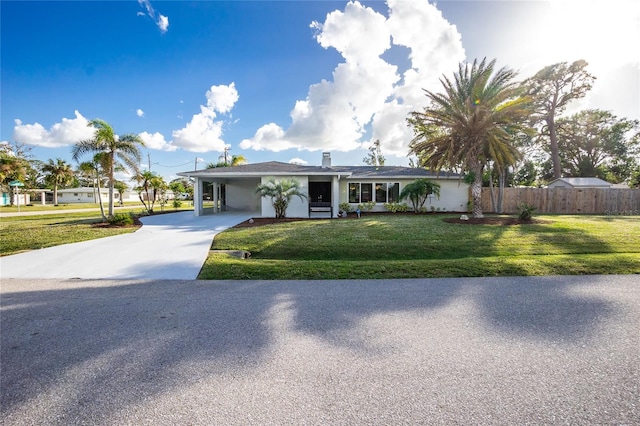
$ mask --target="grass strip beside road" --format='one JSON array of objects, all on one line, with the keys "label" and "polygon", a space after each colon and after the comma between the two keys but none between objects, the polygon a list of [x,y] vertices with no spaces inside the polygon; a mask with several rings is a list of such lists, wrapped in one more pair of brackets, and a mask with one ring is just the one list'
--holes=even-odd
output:
[{"label": "grass strip beside road", "polygon": [[199,279],[335,279],[545,275],[598,274],[640,274],[640,217],[574,216],[537,216],[542,223],[508,226],[451,224],[443,222],[440,215],[399,216],[391,215],[371,215],[358,220],[319,220],[294,222],[247,228],[232,228],[215,237],[213,248],[227,250],[242,249],[253,253],[250,259],[239,259],[223,254],[210,254],[200,274]]},{"label": "grass strip beside road", "polygon": [[[18,213],[18,208],[20,209],[20,213],[51,211],[76,210],[80,209],[84,210],[95,209],[99,210],[100,206],[96,203],[75,203],[52,205],[54,204],[48,204],[44,205],[37,203],[36,204],[5,206],[0,206],[0,213]],[[121,207],[117,202],[114,207],[119,210],[125,209],[136,210],[142,209],[145,207],[139,202],[124,202],[125,205]],[[105,212],[108,210],[108,203],[104,203],[103,205]]]},{"label": "grass strip beside road", "polygon": [[66,213],[31,216],[5,217],[0,220],[0,255],[4,256],[18,253],[24,251],[89,240],[126,233],[134,232],[139,227],[114,227],[94,226],[102,220],[99,212],[88,211],[79,213]]}]

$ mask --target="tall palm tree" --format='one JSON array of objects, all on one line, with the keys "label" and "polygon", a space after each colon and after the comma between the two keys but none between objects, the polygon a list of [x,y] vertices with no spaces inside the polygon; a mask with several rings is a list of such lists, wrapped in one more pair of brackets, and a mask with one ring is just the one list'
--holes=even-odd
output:
[{"label": "tall palm tree", "polygon": [[94,155],[92,161],[87,161],[79,164],[78,168],[81,172],[86,173],[91,176],[92,183],[94,181],[94,186],[97,190],[97,199],[100,207],[102,219],[104,221],[106,220],[106,216],[104,212],[104,207],[102,202],[101,183],[103,176],[104,170],[109,168],[108,163],[108,157],[105,152],[99,152]]},{"label": "tall palm tree", "polygon": [[286,217],[286,211],[291,200],[294,196],[298,196],[301,200],[307,198],[307,195],[301,192],[300,182],[295,179],[284,179],[276,181],[273,177],[265,183],[258,185],[256,192],[260,194],[263,197],[269,197],[271,200],[275,210],[276,219],[278,219]]},{"label": "tall palm tree", "polygon": [[77,161],[83,154],[91,152],[95,153],[102,152],[106,153],[107,157],[109,186],[109,209],[108,213],[109,217],[113,217],[114,205],[114,189],[115,179],[114,175],[117,160],[119,160],[131,171],[137,172],[141,158],[141,154],[138,146],[144,146],[144,143],[138,135],[132,134],[116,135],[112,127],[105,121],[98,119],[94,119],[87,124],[96,129],[93,139],[83,140],[75,144],[72,150],[73,159]]},{"label": "tall palm tree", "polygon": [[69,184],[72,180],[74,175],[74,172],[69,163],[59,158],[55,160],[49,159],[47,163],[42,166],[42,170],[45,174],[45,180],[53,186],[54,194],[54,205],[58,205],[58,187]]},{"label": "tall palm tree", "polygon": [[489,159],[500,165],[513,164],[521,155],[512,142],[516,134],[530,130],[524,124],[529,113],[530,99],[521,95],[522,88],[513,81],[516,73],[504,67],[494,73],[495,60],[486,64],[486,58],[480,62],[474,60],[473,65],[461,64],[453,80],[443,76],[441,80],[444,93],[425,92],[431,103],[421,112],[412,112],[408,120],[414,130],[415,136],[410,145],[410,153],[418,156],[423,164],[438,171],[444,168],[459,168],[472,174],[474,179],[471,188],[473,203],[473,217],[483,218],[481,201],[482,179],[483,170]]}]

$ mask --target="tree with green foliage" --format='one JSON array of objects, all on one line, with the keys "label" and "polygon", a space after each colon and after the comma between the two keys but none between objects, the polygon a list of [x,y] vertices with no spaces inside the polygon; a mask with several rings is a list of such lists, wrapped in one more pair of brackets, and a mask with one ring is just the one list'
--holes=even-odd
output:
[{"label": "tree with green foliage", "polygon": [[116,180],[114,184],[114,189],[118,192],[119,196],[119,202],[122,207],[124,205],[123,196],[124,198],[124,193],[129,189],[128,185],[124,182],[122,181]]},{"label": "tree with green foliage", "polygon": [[418,179],[411,183],[405,185],[399,195],[400,200],[407,199],[411,201],[414,213],[420,213],[423,209],[424,204],[430,195],[434,195],[439,198],[440,194],[440,185],[428,179],[422,178],[424,179]]},{"label": "tree with green foliage", "polygon": [[628,180],[637,164],[637,159],[640,154],[640,122],[636,120],[629,120],[625,118],[619,118],[610,112],[596,109],[587,109],[579,112],[569,117],[558,119],[558,143],[563,173],[569,176],[580,177],[597,177],[608,180],[613,183],[620,183]]},{"label": "tree with green foliage", "polygon": [[[232,155],[230,159],[225,155],[223,158],[221,155],[222,160],[215,163],[208,163],[207,168],[232,167],[247,164],[246,158],[242,155]],[[225,153],[226,155],[226,150]]]},{"label": "tree with green foliage", "polygon": [[275,217],[278,219],[286,217],[286,211],[292,198],[296,196],[303,200],[307,198],[307,195],[301,191],[301,187],[299,181],[293,178],[277,180],[271,178],[264,183],[258,185],[256,193],[259,193],[261,197],[266,197],[270,198],[275,211]]},{"label": "tree with green foliage", "polygon": [[368,153],[366,157],[363,158],[363,164],[371,166],[384,166],[386,159],[382,153],[380,140],[376,140],[368,149]]},{"label": "tree with green foliage", "polygon": [[526,80],[523,85],[528,94],[532,99],[535,113],[531,115],[533,124],[541,125],[540,136],[548,139],[553,166],[554,178],[562,178],[562,167],[558,143],[556,120],[566,108],[570,101],[583,98],[592,87],[595,77],[586,71],[588,63],[583,60],[578,60],[570,64],[564,62],[551,65],[540,70],[532,77]]},{"label": "tree with green foliage", "polygon": [[640,165],[639,165],[631,173],[629,181],[629,187],[632,188],[636,188],[640,189]]},{"label": "tree with green foliage", "polygon": [[[41,167],[33,167],[37,161],[31,160],[31,147],[15,142],[11,143],[7,142],[0,142],[0,187],[4,190],[8,190],[12,195],[16,188],[9,186],[10,182],[16,180],[23,182],[26,188],[33,188],[37,186],[40,175],[38,169]],[[14,197],[10,196],[11,206],[14,202]]]},{"label": "tree with green foliage", "polygon": [[188,194],[189,198],[193,198],[193,182],[186,178],[176,178],[169,183],[169,188],[176,194],[176,198],[180,194]]},{"label": "tree with green foliage", "polygon": [[144,143],[138,135],[132,134],[116,135],[112,127],[105,120],[95,119],[89,122],[89,126],[96,129],[93,139],[83,140],[75,144],[72,150],[73,159],[77,161],[81,156],[87,153],[92,153],[105,152],[108,158],[109,200],[109,207],[108,216],[113,218],[114,206],[114,192],[116,163],[119,159],[128,170],[137,173],[141,157],[139,146],[144,146]]},{"label": "tree with green foliage", "polygon": [[146,170],[137,174],[134,178],[139,185],[134,190],[138,193],[140,201],[142,202],[147,212],[152,213],[160,191],[167,188],[163,178],[153,172]]},{"label": "tree with green foliage", "polygon": [[101,185],[104,177],[105,171],[108,167],[108,157],[106,152],[99,152],[93,155],[92,161],[86,161],[79,164],[78,169],[79,172],[90,176],[90,180],[92,187],[96,188],[98,202],[100,209],[103,222],[107,220],[104,210],[102,199]]},{"label": "tree with green foliage", "polygon": [[410,154],[416,154],[423,165],[438,171],[444,168],[457,167],[470,173],[474,178],[471,188],[473,203],[473,216],[479,218],[483,217],[481,197],[483,170],[489,160],[504,165],[514,164],[521,155],[513,142],[517,134],[530,131],[525,123],[529,115],[530,100],[523,96],[521,86],[514,82],[515,72],[505,67],[495,71],[495,60],[487,63],[485,58],[479,62],[475,59],[473,64],[460,64],[459,69],[452,80],[444,75],[441,80],[444,89],[444,93],[425,92],[431,103],[422,111],[412,112],[408,120],[414,131],[415,136],[410,145]]},{"label": "tree with green foliage", "polygon": [[73,181],[74,172],[70,164],[59,158],[55,160],[51,159],[42,167],[42,170],[45,174],[45,182],[52,186],[54,193],[54,205],[58,205],[58,187],[67,185]]},{"label": "tree with green foliage", "polygon": [[529,160],[525,160],[518,169],[517,169],[513,178],[513,184],[517,186],[535,186],[538,178],[538,173],[536,165],[533,161]]}]

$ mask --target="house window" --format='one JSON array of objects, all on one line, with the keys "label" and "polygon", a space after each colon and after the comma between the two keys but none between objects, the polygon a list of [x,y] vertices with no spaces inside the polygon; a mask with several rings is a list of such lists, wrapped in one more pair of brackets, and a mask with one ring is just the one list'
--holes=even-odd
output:
[{"label": "house window", "polygon": [[93,198],[93,194],[91,193],[89,193],[87,194],[88,198]]},{"label": "house window", "polygon": [[387,201],[387,183],[376,183],[375,186],[375,202],[378,203],[386,203]]},{"label": "house window", "polygon": [[390,203],[399,202],[399,183],[395,182],[397,183],[389,183],[388,186],[388,202]]},{"label": "house window", "polygon": [[370,183],[362,183],[361,186],[361,202],[371,202],[373,194],[372,193],[372,184]]},{"label": "house window", "polygon": [[349,184],[349,203],[363,203],[373,201],[377,203],[391,203],[400,201],[399,195],[400,191],[400,183],[396,182],[378,182],[374,184],[370,183],[359,183],[353,182]]},{"label": "house window", "polygon": [[349,203],[359,203],[360,201],[360,184],[358,183],[349,183]]},{"label": "house window", "polygon": [[74,198],[75,197],[78,197],[78,193],[73,193]]}]

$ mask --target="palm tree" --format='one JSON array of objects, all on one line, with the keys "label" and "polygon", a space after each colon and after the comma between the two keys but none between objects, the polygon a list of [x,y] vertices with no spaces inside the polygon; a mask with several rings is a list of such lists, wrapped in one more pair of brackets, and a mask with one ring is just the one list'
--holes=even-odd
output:
[{"label": "palm tree", "polygon": [[104,170],[109,168],[108,161],[108,155],[104,152],[99,152],[94,155],[92,161],[87,161],[79,164],[78,168],[81,172],[89,174],[91,176],[91,180],[94,186],[97,190],[97,199],[101,212],[102,220],[106,222],[106,217],[102,200],[101,183],[102,183]]},{"label": "palm tree", "polygon": [[116,180],[114,184],[114,189],[118,192],[119,196],[120,205],[122,206],[124,205],[123,198],[125,192],[128,188],[128,185],[124,182]]},{"label": "palm tree", "polygon": [[473,202],[473,217],[483,218],[481,199],[483,169],[489,160],[501,165],[513,164],[521,155],[512,142],[516,134],[530,130],[524,124],[528,117],[530,102],[529,98],[521,96],[522,89],[513,80],[516,74],[511,69],[503,68],[494,73],[495,59],[487,64],[484,58],[480,63],[475,59],[472,65],[460,63],[459,70],[454,76],[453,81],[445,76],[440,80],[444,89],[444,93],[425,92],[432,103],[421,112],[412,112],[408,122],[414,129],[415,136],[410,145],[410,153],[418,156],[424,164],[438,171],[444,168],[459,168],[472,174],[473,180],[471,187]]},{"label": "palm tree", "polygon": [[114,177],[116,162],[118,159],[127,167],[136,173],[142,156],[137,145],[144,146],[144,143],[138,135],[132,134],[126,134],[119,136],[115,134],[113,128],[105,121],[99,119],[95,119],[89,122],[89,127],[94,127],[96,131],[93,139],[79,141],[74,146],[72,150],[73,159],[77,161],[79,157],[86,153],[91,152],[95,153],[104,152],[107,156],[109,187],[109,217],[113,217],[114,205],[114,191],[115,177]]},{"label": "palm tree", "polygon": [[[139,173],[134,177],[139,186],[135,188],[138,194],[140,199],[148,213],[153,213],[153,209],[159,193],[166,189],[166,183],[162,177],[150,171],[147,170]],[[144,192],[146,195],[146,203],[143,194]]]},{"label": "palm tree", "polygon": [[210,162],[212,163],[208,163],[207,168],[213,168],[235,166],[244,165],[248,163],[247,159],[242,155],[233,155],[230,162],[228,161],[223,160],[216,163]]},{"label": "palm tree", "polygon": [[44,179],[52,185],[53,185],[54,195],[54,205],[58,205],[58,187],[66,185],[72,181],[74,174],[73,170],[67,162],[57,157],[56,161],[49,159],[47,163],[42,166],[42,170],[46,175]]},{"label": "palm tree", "polygon": [[400,200],[408,198],[411,202],[415,213],[419,213],[424,205],[429,195],[433,194],[439,198],[440,194],[440,185],[427,179],[417,179],[417,180],[404,186],[399,196]]},{"label": "palm tree", "polygon": [[300,183],[295,179],[284,179],[276,181],[273,177],[265,183],[258,185],[256,192],[260,194],[263,197],[269,197],[271,200],[275,210],[275,217],[278,219],[286,217],[286,211],[291,200],[294,196],[298,196],[302,200],[307,198],[307,195],[301,192]]}]

